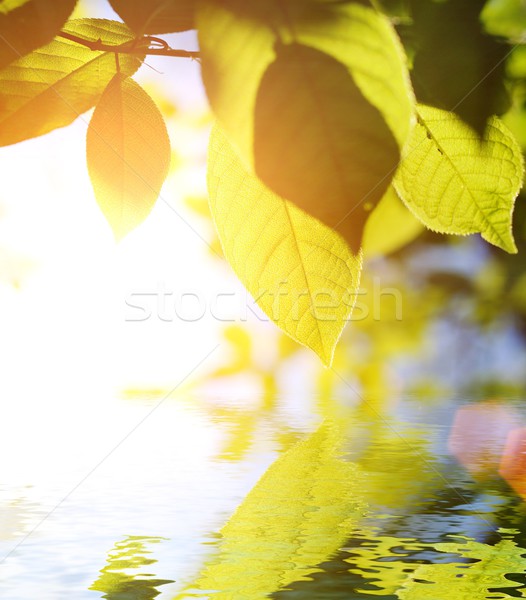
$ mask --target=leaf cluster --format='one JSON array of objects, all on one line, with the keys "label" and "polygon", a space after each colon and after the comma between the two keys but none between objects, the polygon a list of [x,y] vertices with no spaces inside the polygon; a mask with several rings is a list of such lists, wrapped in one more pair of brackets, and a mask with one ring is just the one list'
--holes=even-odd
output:
[{"label": "leaf cluster", "polygon": [[13,144],[67,125],[94,106],[87,134],[87,161],[96,199],[119,239],[147,218],[169,172],[171,150],[164,118],[151,97],[131,78],[149,53],[192,58],[197,54],[172,47],[160,35],[197,28],[204,87],[217,122],[211,136],[208,175],[210,206],[225,257],[265,312],[289,335],[315,351],[330,365],[336,343],[354,307],[364,257],[391,251],[415,238],[423,226],[441,233],[463,235],[478,233],[492,244],[512,253],[517,252],[512,231],[513,205],[523,183],[523,161],[519,145],[500,117],[515,101],[508,68],[526,25],[524,6],[517,0],[252,0],[109,0],[124,22],[94,19],[68,20],[76,0],[10,0],[0,7],[0,145]]}]

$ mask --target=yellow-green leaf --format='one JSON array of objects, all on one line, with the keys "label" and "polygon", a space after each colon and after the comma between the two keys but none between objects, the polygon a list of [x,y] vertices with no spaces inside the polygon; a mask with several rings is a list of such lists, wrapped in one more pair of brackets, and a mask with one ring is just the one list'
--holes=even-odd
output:
[{"label": "yellow-green leaf", "polygon": [[194,28],[194,13],[196,0],[109,0],[112,7],[130,27],[134,31],[139,35],[148,34],[156,34],[185,31]]},{"label": "yellow-green leaf", "polygon": [[273,464],[247,496],[221,531],[220,551],[205,567],[200,577],[179,598],[187,598],[214,589],[213,597],[218,600],[237,599],[260,599],[287,587],[290,583],[305,580],[313,573],[321,570],[318,565],[330,559],[345,543],[366,509],[362,496],[363,479],[357,465],[340,459],[344,437],[338,426],[330,422],[324,424],[313,434],[293,447]]},{"label": "yellow-green leaf", "polygon": [[223,132],[216,126],[211,135],[209,158],[209,189],[211,210],[226,258],[259,305],[276,324],[294,339],[315,351],[326,364],[331,364],[334,348],[353,308],[359,286],[361,267],[361,253],[354,255],[348,245],[339,234],[294,205],[271,192],[258,178],[247,171]]},{"label": "yellow-green leaf", "polygon": [[371,213],[365,225],[362,248],[365,258],[389,254],[401,248],[415,239],[424,229],[423,225],[402,202],[394,189],[391,185],[384,196]]},{"label": "yellow-green leaf", "polygon": [[[277,19],[279,30],[289,37],[288,26],[278,2],[274,3],[255,0],[226,0],[220,3],[212,0],[202,0],[198,6],[197,15],[203,66],[203,77],[213,110],[241,156],[248,164],[252,164],[254,108],[260,83],[266,70],[276,57],[275,50],[276,35],[271,23]],[[294,23],[294,41],[325,53],[346,66],[365,98],[381,112],[399,144],[404,144],[410,129],[413,100],[407,69],[400,44],[388,20],[374,10],[356,2],[307,2],[295,0],[286,0],[290,20]]]},{"label": "yellow-green leaf", "polygon": [[481,233],[485,240],[511,253],[516,252],[511,225],[514,203],[522,184],[523,174],[522,156],[517,143],[509,131],[497,117],[491,118],[482,138],[453,113],[427,106],[419,106],[417,122],[404,152],[403,160],[395,179],[396,189],[406,204],[427,227],[437,232],[462,235]]},{"label": "yellow-green leaf", "polygon": [[111,226],[117,239],[121,238],[138,225],[148,216],[159,194],[169,169],[171,152],[170,143],[163,118],[150,96],[134,81],[120,73],[113,78],[97,105],[89,126],[87,136],[87,157],[89,173],[98,203]]},{"label": "yellow-green leaf", "polygon": [[4,67],[10,63],[24,56],[33,50],[50,42],[64,24],[73,11],[77,0],[3,0],[0,4],[0,68]]},{"label": "yellow-green leaf", "polygon": [[[361,207],[364,201],[375,204],[382,197],[393,175],[401,146],[406,142],[412,116],[413,99],[403,53],[388,19],[371,8],[359,2],[307,2],[295,0],[263,3],[256,0],[227,0],[221,3],[204,0],[198,5],[197,16],[203,65],[203,77],[212,108],[246,166],[256,171],[269,187],[287,199],[293,201],[331,226],[337,226],[355,246],[356,232],[366,219]],[[345,220],[357,223],[354,230]]]},{"label": "yellow-green leaf", "polygon": [[[0,145],[4,146],[47,133],[54,129],[68,125],[95,104],[117,71],[114,53],[91,50],[75,42],[61,38],[57,38],[49,44],[35,51],[0,71]],[[133,40],[133,33],[121,22],[98,19],[80,19],[71,21],[62,30],[91,41],[100,39],[106,44],[117,45]],[[142,63],[141,57],[125,54],[119,58],[121,72],[131,76]]]}]

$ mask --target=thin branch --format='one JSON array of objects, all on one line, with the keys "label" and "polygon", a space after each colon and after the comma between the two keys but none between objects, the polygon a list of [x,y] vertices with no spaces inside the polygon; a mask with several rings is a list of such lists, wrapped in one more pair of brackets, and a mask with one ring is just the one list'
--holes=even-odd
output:
[{"label": "thin branch", "polygon": [[[131,54],[164,56],[185,58],[198,59],[201,54],[197,51],[192,51],[170,48],[167,43],[159,38],[146,37],[128,42],[118,45],[105,44],[101,39],[94,41],[85,39],[65,31],[61,31],[57,36],[80,44],[94,51],[112,52],[122,54]],[[152,44],[157,44],[157,46],[152,47]]]}]

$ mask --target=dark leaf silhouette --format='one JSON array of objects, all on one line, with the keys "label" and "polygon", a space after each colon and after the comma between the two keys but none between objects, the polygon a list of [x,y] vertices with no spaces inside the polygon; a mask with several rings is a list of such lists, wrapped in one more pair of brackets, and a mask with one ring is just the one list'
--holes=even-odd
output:
[{"label": "dark leaf silhouette", "polygon": [[76,0],[31,0],[27,2],[0,2],[0,68],[24,56],[33,50],[50,42],[55,36],[71,14],[76,4]]},{"label": "dark leaf silhouette", "polygon": [[416,48],[412,77],[417,99],[422,103],[455,112],[482,135],[489,116],[505,112],[509,106],[503,79],[506,57],[511,48],[497,39],[484,33],[480,19],[480,13],[484,4],[483,0],[451,0],[439,3],[429,0],[412,0],[412,11],[414,22],[413,32]]},{"label": "dark leaf silhouette", "polygon": [[140,35],[147,34],[156,34],[185,31],[194,28],[194,16],[195,0],[110,0],[111,5],[132,30]]},{"label": "dark leaf silhouette", "polygon": [[295,43],[277,46],[277,57],[263,76],[256,101],[254,150],[256,172],[269,188],[341,233],[355,251],[359,248],[364,224],[371,207],[379,201],[387,190],[399,160],[399,148],[381,113],[365,98],[345,66],[328,55],[309,47]]}]

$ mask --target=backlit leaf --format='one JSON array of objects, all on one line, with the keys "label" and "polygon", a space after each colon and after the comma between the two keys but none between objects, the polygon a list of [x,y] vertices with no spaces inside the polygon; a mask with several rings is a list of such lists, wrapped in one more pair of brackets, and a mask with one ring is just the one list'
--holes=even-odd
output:
[{"label": "backlit leaf", "polygon": [[366,207],[376,203],[385,193],[399,161],[399,148],[381,113],[364,96],[344,65],[330,56],[313,48],[294,43],[278,46],[276,60],[269,66],[262,79],[256,100],[254,146],[256,174],[279,195],[294,202],[304,210],[340,232],[356,252],[360,248],[363,225],[369,214]]},{"label": "backlit leaf", "polygon": [[77,0],[3,0],[0,4],[0,69],[27,54],[33,50],[50,42],[64,24],[73,11]]},{"label": "backlit leaf", "polygon": [[416,238],[424,229],[422,224],[407,208],[400,199],[394,188],[390,186],[384,196],[372,212],[366,222],[363,237],[363,249],[364,257],[368,258],[391,253],[401,248]]},{"label": "backlit leaf", "polygon": [[364,512],[365,506],[362,496],[362,476],[357,466],[340,458],[344,438],[338,426],[329,422],[323,424],[316,432],[297,444],[273,464],[247,496],[221,531],[219,553],[205,567],[200,577],[179,598],[188,598],[215,589],[213,597],[222,600],[237,598],[264,598],[296,581],[304,581],[313,573],[320,571],[318,565],[331,558],[344,544]]},{"label": "backlit leaf", "polygon": [[226,258],[259,305],[276,324],[294,339],[315,351],[326,365],[331,363],[335,346],[353,308],[359,286],[361,267],[361,254],[355,255],[340,235],[316,219],[272,192],[255,176],[247,171],[222,131],[216,127],[211,136],[209,156],[209,189],[211,210]]},{"label": "backlit leaf", "polygon": [[[401,147],[409,132],[412,109],[412,97],[402,51],[390,24],[385,17],[362,3],[287,0],[282,3],[264,3],[253,0],[228,0],[221,3],[206,1],[199,4],[197,15],[203,64],[203,77],[212,108],[244,163],[257,171],[269,187],[344,233],[354,247],[365,218],[362,202],[375,203],[382,197],[391,180]],[[278,43],[277,31],[284,42]],[[356,223],[354,229],[346,220]]]},{"label": "backlit leaf", "polygon": [[194,28],[194,13],[196,0],[109,0],[114,9],[128,25],[131,29],[139,35],[146,34],[156,34],[185,31]]},{"label": "backlit leaf", "polygon": [[169,139],[162,115],[148,94],[134,81],[122,74],[116,74],[97,105],[89,126],[87,136],[87,157],[89,173],[98,203],[111,226],[117,239],[121,238],[144,220],[150,212],[159,194],[169,169],[171,152]]},{"label": "backlit leaf", "polygon": [[[0,145],[4,146],[47,133],[54,129],[68,125],[95,104],[117,71],[114,53],[95,51],[70,40],[58,38],[49,44],[35,51],[0,71]],[[134,35],[124,24],[113,21],[97,19],[80,19],[69,22],[62,30],[91,41],[99,39],[108,44],[117,45],[132,40]],[[141,64],[141,57],[125,54],[119,58],[121,72],[132,75]]]},{"label": "backlit leaf", "polygon": [[102,592],[107,600],[124,600],[129,597],[138,600],[151,600],[159,595],[158,587],[172,583],[174,581],[154,578],[143,574],[145,570],[150,571],[157,561],[152,556],[152,551],[148,548],[152,545],[160,543],[164,539],[160,538],[139,536],[128,536],[124,540],[116,542],[108,557],[108,562],[101,570],[98,579],[90,586],[90,590]]},{"label": "backlit leaf", "polygon": [[522,158],[519,147],[511,134],[497,117],[491,118],[481,141],[477,133],[454,114],[427,106],[420,106],[418,122],[404,151],[404,157],[395,180],[397,190],[404,202],[427,227],[437,232],[463,235],[481,233],[485,240],[511,253],[517,252],[510,227],[514,202],[522,184],[523,170]]}]

